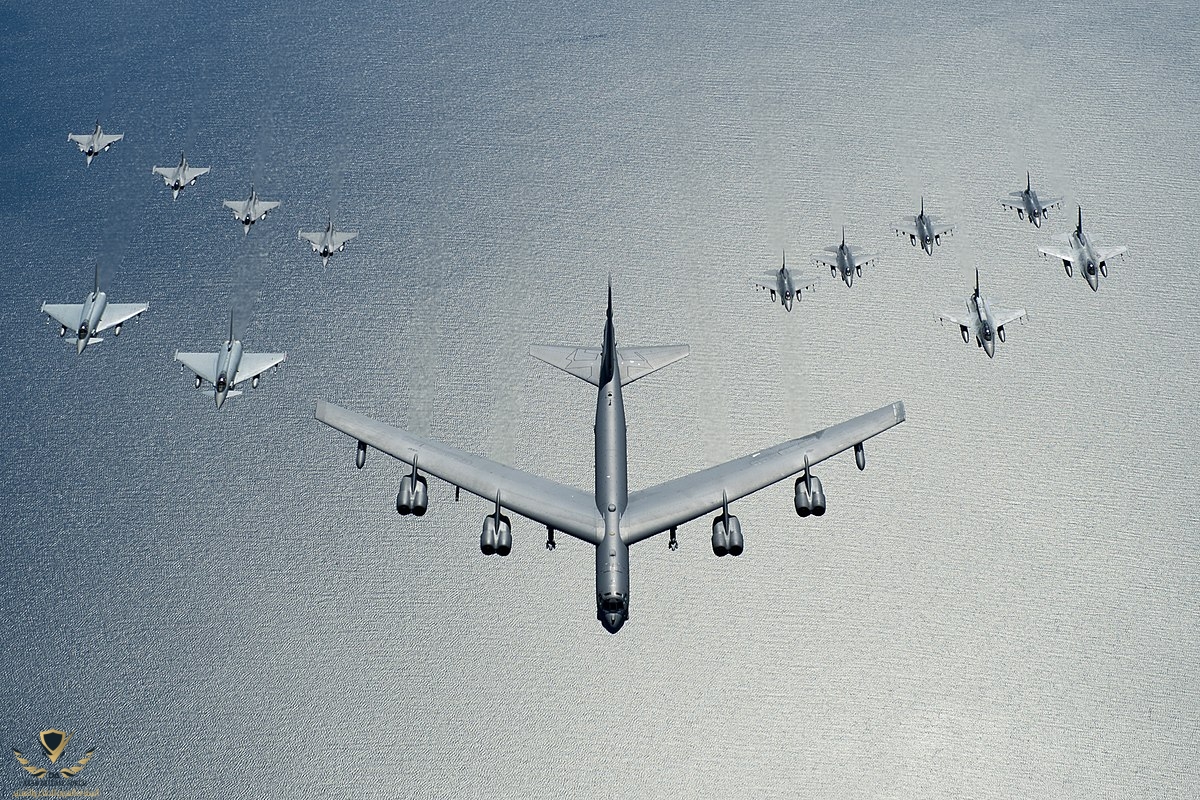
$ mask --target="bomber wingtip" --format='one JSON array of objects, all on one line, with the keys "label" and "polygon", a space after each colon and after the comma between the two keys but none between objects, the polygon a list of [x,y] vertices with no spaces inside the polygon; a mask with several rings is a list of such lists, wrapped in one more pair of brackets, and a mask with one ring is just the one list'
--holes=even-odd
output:
[{"label": "bomber wingtip", "polygon": [[894,411],[897,422],[904,422],[906,419],[906,409],[903,401],[897,401],[893,406]]}]

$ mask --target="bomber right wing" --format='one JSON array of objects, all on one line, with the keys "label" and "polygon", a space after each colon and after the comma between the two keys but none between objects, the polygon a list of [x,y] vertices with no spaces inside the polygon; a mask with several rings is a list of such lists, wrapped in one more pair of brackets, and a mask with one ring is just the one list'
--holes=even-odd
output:
[{"label": "bomber right wing", "polygon": [[591,494],[415,435],[322,400],[316,403],[315,419],[409,465],[416,463],[418,469],[490,502],[499,501],[500,507],[592,544],[599,545],[603,535],[603,523]]},{"label": "bomber right wing", "polygon": [[890,405],[812,434],[631,494],[621,521],[622,535],[626,543],[631,545],[721,508],[726,500],[732,502],[803,471],[806,463],[811,467],[904,421],[906,414],[902,401]]},{"label": "bomber right wing", "polygon": [[217,379],[216,369],[217,369],[218,353],[186,353],[176,352],[173,358],[188,368],[198,377],[210,383],[215,384]]}]

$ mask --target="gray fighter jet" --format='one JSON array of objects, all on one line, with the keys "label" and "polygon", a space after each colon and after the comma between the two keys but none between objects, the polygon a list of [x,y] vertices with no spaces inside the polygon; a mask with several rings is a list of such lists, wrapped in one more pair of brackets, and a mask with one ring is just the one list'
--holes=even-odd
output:
[{"label": "gray fighter jet", "polygon": [[69,331],[74,335],[69,339],[76,345],[77,354],[81,354],[88,344],[103,342],[97,334],[112,328],[114,337],[120,335],[123,323],[138,316],[148,310],[148,305],[143,303],[109,303],[105,292],[100,290],[98,264],[95,271],[94,287],[81,304],[42,304],[41,311],[60,323],[59,335],[64,338]]},{"label": "gray fighter jet", "polygon": [[68,134],[68,141],[76,143],[80,151],[84,153],[86,158],[86,165],[89,166],[95,156],[102,152],[107,152],[112,145],[123,138],[123,134],[106,134],[102,131],[100,123],[97,119],[94,131],[90,134],[79,135],[75,134]]},{"label": "gray fighter jet", "polygon": [[798,301],[802,299],[802,290],[815,290],[815,283],[808,283],[798,287],[796,286],[794,277],[786,265],[786,250],[783,254],[783,264],[779,271],[754,282],[756,289],[768,291],[773,302],[778,298],[780,303],[786,311],[790,312],[793,305],[793,300]]},{"label": "gray fighter jet", "polygon": [[[214,399],[217,409],[221,408],[227,398],[239,396],[243,393],[235,388],[248,380],[252,389],[257,388],[261,375],[286,360],[287,353],[270,353],[262,354],[245,352],[241,341],[234,338],[233,329],[233,319],[231,314],[229,338],[218,353],[190,353],[176,352],[173,357],[195,374],[195,387]],[[210,383],[212,388],[202,389],[203,382]]]},{"label": "gray fighter jet", "polygon": [[1108,269],[1107,262],[1113,258],[1124,255],[1127,251],[1126,247],[1102,248],[1094,245],[1083,231],[1082,224],[1082,210],[1080,206],[1077,226],[1074,231],[1055,237],[1066,244],[1062,246],[1038,247],[1039,252],[1045,257],[1061,259],[1068,277],[1073,276],[1073,267],[1078,268],[1094,291],[1098,291],[1100,276],[1107,277]]},{"label": "gray fighter jet", "polygon": [[942,238],[952,234],[956,226],[944,222],[937,216],[926,214],[922,196],[920,210],[918,214],[910,220],[896,225],[893,229],[897,236],[907,236],[913,246],[920,246],[927,254],[932,255],[934,246],[941,244]]},{"label": "gray fighter jet", "polygon": [[183,188],[194,185],[197,178],[209,172],[209,167],[198,168],[189,166],[185,155],[182,151],[179,164],[174,167],[167,167],[153,166],[152,173],[162,177],[165,183],[172,191],[173,200],[176,200]]},{"label": "gray fighter jet", "polygon": [[1010,193],[1009,198],[1000,200],[1002,207],[1009,210],[1015,210],[1022,221],[1026,219],[1036,227],[1040,229],[1043,219],[1049,219],[1049,210],[1061,207],[1062,197],[1056,197],[1044,199],[1039,197],[1036,191],[1032,189],[1030,175],[1027,171],[1027,187],[1022,191]]},{"label": "gray fighter jet", "polygon": [[981,295],[979,285],[979,273],[976,269],[976,282],[974,292],[966,301],[967,313],[965,317],[948,313],[939,314],[937,318],[940,322],[948,322],[958,325],[964,342],[969,344],[972,336],[980,348],[984,349],[989,358],[994,357],[996,339],[1002,342],[1006,339],[1005,326],[1019,320],[1028,319],[1025,308],[1009,309],[994,306]]},{"label": "gray fighter jet", "polygon": [[846,243],[844,225],[842,231],[842,240],[840,245],[827,247],[823,253],[816,254],[812,257],[818,265],[828,267],[833,277],[840,276],[847,287],[851,287],[855,276],[862,276],[862,267],[872,265],[878,256],[874,254],[867,255],[856,253],[852,247]]},{"label": "gray fighter jet", "polygon": [[319,254],[323,262],[323,266],[327,266],[328,259],[335,252],[340,252],[344,250],[345,244],[360,235],[356,232],[339,232],[335,231],[330,217],[325,230],[321,232],[306,232],[301,229],[298,233],[299,239],[308,241],[313,251]]},{"label": "gray fighter jet", "polygon": [[411,467],[400,483],[395,507],[400,514],[425,515],[430,501],[425,473],[445,481],[490,503],[492,508],[483,521],[479,547],[484,555],[509,555],[513,541],[508,510],[548,527],[547,549],[555,549],[554,532],[562,532],[596,547],[597,617],[607,631],[615,634],[629,618],[630,589],[629,546],[669,530],[669,549],[677,549],[676,530],[681,525],[713,512],[711,545],[716,556],[740,555],[745,547],[741,525],[729,508],[734,501],[795,475],[794,504],[799,516],[823,515],[827,501],[820,480],[811,473],[817,463],[852,448],[859,468],[865,468],[863,442],[905,420],[905,409],[900,401],[811,435],[763,449],[733,461],[633,493],[628,492],[626,430],[622,387],[688,355],[687,346],[617,348],[610,290],[602,347],[531,346],[529,354],[597,387],[595,431],[595,493],[562,485],[415,435],[321,400],[316,405],[315,418],[357,440],[356,465],[361,469],[369,446],[388,454]]},{"label": "gray fighter jet", "polygon": [[248,199],[243,201],[224,200],[223,205],[233,211],[235,219],[242,223],[245,235],[252,225],[266,217],[267,213],[279,206],[281,202],[275,201],[264,201],[259,199],[253,183],[250,188],[250,194]]}]

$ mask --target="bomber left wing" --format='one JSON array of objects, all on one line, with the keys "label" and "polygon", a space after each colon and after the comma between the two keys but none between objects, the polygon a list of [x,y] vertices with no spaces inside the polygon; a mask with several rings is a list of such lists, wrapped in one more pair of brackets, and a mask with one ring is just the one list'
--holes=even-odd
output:
[{"label": "bomber left wing", "polygon": [[621,522],[622,537],[630,545],[724,507],[725,501],[732,502],[798,473],[858,444],[904,421],[906,414],[903,402],[895,403],[823,430],[630,495]]},{"label": "bomber left wing", "polygon": [[231,382],[232,385],[236,386],[247,380],[251,380],[286,360],[286,353],[271,353],[267,354],[253,353],[244,353],[238,365],[236,374]]},{"label": "bomber left wing", "polygon": [[128,320],[138,316],[148,310],[148,304],[132,303],[111,303],[106,305],[100,320],[94,333],[100,332],[119,325]]},{"label": "bomber left wing", "polygon": [[315,418],[368,446],[372,447],[422,471],[493,503],[498,501],[501,507],[597,546],[603,538],[603,523],[591,494],[418,436],[324,401],[317,401]]}]

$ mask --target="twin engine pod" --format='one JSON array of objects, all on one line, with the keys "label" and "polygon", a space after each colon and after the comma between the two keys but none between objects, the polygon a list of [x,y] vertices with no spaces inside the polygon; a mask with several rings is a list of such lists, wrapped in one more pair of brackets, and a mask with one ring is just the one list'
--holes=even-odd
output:
[{"label": "twin engine pod", "polygon": [[825,494],[820,479],[814,476],[802,477],[796,479],[795,486],[795,497],[794,501],[796,513],[801,517],[806,517],[810,515],[821,516],[825,513],[827,507]]},{"label": "twin engine pod", "polygon": [[735,557],[741,555],[744,550],[744,539],[738,517],[726,513],[714,519],[712,526],[712,548],[715,555],[719,557],[730,555]]},{"label": "twin engine pod", "polygon": [[490,514],[484,518],[480,541],[480,549],[483,554],[489,556],[494,554],[504,557],[510,554],[512,547],[511,523],[509,518],[502,514]]},{"label": "twin engine pod", "polygon": [[426,478],[414,472],[402,479],[396,499],[396,510],[401,515],[413,514],[419,517],[424,515],[428,508],[428,491]]}]

